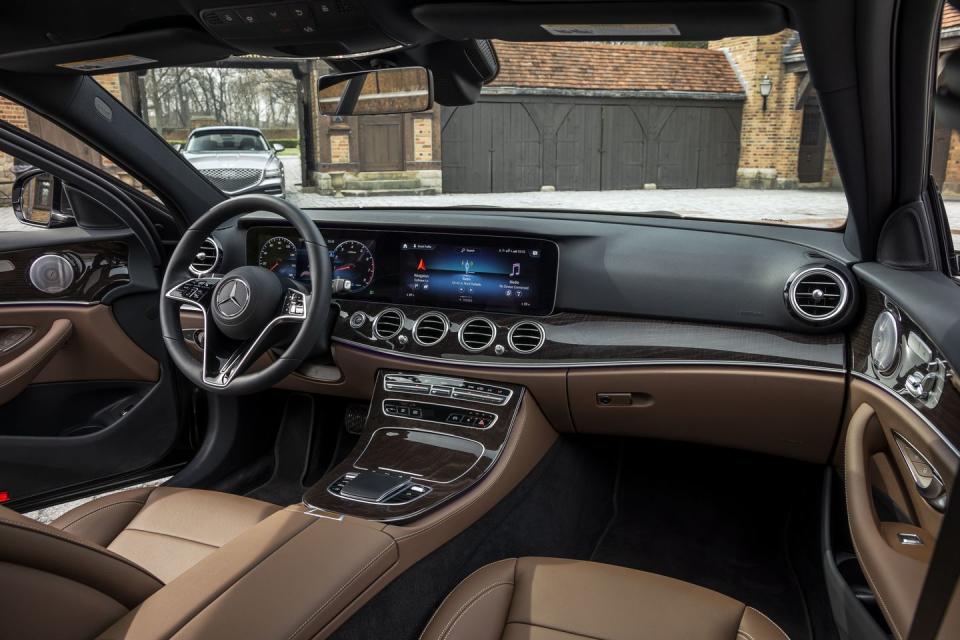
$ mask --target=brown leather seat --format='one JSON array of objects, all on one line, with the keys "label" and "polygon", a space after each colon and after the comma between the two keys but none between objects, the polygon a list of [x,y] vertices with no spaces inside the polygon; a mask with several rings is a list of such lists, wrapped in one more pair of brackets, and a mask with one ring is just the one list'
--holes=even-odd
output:
[{"label": "brown leather seat", "polygon": [[421,640],[574,640],[588,638],[612,640],[647,638],[662,640],[785,640],[787,636],[778,626],[758,611],[722,594],[678,580],[641,571],[590,562],[528,557],[501,561],[483,567],[467,578],[452,591],[436,612],[422,635]]},{"label": "brown leather seat", "polygon": [[[57,638],[92,637],[212,552],[278,510],[279,506],[233,495],[208,491],[162,487],[125,491],[95,500],[72,510],[47,526],[0,506],[0,594],[0,619],[26,633],[16,637]],[[67,606],[71,615],[61,615]]]}]

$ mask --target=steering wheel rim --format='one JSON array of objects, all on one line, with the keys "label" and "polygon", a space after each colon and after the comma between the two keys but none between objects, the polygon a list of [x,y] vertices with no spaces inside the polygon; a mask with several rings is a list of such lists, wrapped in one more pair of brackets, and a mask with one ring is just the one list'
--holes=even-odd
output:
[{"label": "steering wheel rim", "polygon": [[[183,234],[169,261],[163,280],[160,304],[160,321],[165,345],[174,363],[191,382],[210,392],[229,395],[250,394],[270,388],[298,368],[315,347],[327,328],[331,301],[331,266],[325,241],[315,222],[296,206],[284,200],[269,195],[251,194],[228,199],[216,205],[204,214]],[[261,267],[241,267],[221,276],[192,277],[189,267],[204,240],[219,226],[237,216],[258,211],[276,213],[292,224],[304,241],[310,269],[312,289],[308,295]],[[283,294],[279,309],[273,310],[270,321],[254,338],[234,341],[240,342],[224,360],[215,350],[233,347],[218,325],[223,314],[215,314],[216,297],[222,286],[238,279],[246,285],[246,301],[241,311],[256,307],[248,278],[268,283],[271,276],[281,283]],[[263,369],[250,373],[243,372],[270,346],[269,338],[280,326],[300,323],[297,333],[280,356]],[[180,321],[180,307],[202,311],[204,318],[203,360],[198,361],[187,346]],[[299,300],[302,313],[294,311]],[[254,309],[262,314],[264,309]]]}]

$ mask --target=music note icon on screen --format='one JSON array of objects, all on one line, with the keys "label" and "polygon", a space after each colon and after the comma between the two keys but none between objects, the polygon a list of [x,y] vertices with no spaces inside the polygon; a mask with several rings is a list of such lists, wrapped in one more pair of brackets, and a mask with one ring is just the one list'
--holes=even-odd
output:
[{"label": "music note icon on screen", "polygon": [[512,277],[521,275],[520,274],[520,263],[513,263],[512,268],[512,269],[510,276]]}]

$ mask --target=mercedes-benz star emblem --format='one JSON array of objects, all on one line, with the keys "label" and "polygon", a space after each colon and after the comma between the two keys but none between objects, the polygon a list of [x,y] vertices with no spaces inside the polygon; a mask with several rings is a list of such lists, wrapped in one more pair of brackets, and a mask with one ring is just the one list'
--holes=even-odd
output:
[{"label": "mercedes-benz star emblem", "polygon": [[228,281],[223,285],[218,293],[216,300],[217,307],[221,315],[227,318],[231,318],[236,316],[243,312],[249,303],[250,293],[247,283],[244,280],[237,278]]}]

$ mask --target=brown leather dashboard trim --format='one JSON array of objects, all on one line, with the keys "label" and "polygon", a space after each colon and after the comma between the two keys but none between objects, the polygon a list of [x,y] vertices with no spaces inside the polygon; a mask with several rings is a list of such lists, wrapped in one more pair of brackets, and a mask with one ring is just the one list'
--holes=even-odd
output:
[{"label": "brown leather dashboard trim", "polygon": [[48,332],[56,320],[67,320],[73,325],[73,332],[69,339],[34,378],[33,383],[98,380],[155,381],[159,379],[159,364],[130,339],[116,321],[109,306],[100,304],[87,306],[49,304],[0,306],[0,326],[9,325],[30,326],[34,328],[34,336],[0,359],[0,365],[10,362]]},{"label": "brown leather dashboard trim", "polygon": [[[572,415],[578,432],[679,440],[745,449],[824,464],[829,458],[841,422],[845,382],[844,375],[743,367],[665,367],[584,368],[568,372],[568,391]],[[601,397],[616,398],[609,404],[602,404]]]}]

